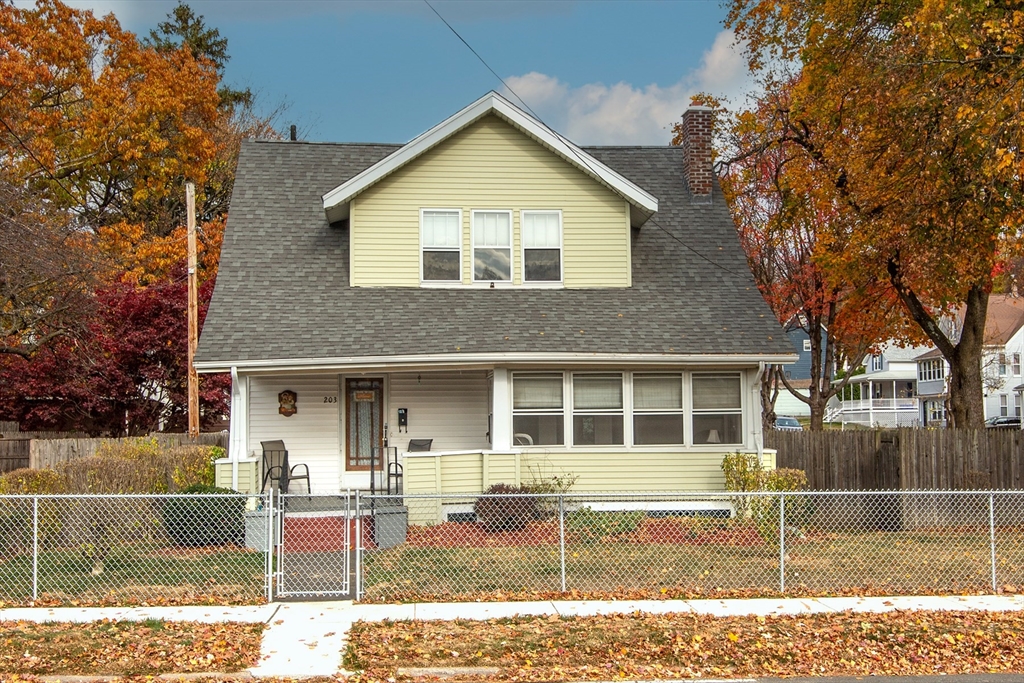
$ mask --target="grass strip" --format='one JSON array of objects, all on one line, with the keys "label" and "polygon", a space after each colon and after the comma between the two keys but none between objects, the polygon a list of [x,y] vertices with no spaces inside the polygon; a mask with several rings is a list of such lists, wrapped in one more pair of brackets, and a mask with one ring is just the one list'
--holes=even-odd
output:
[{"label": "grass strip", "polygon": [[[399,668],[451,666],[475,667],[497,666],[501,672],[490,680],[566,681],[583,680],[689,678],[959,674],[1024,672],[1024,614],[1013,612],[964,612],[904,611],[876,614],[846,612],[818,615],[719,618],[693,614],[650,615],[641,613],[584,617],[535,617],[478,621],[356,623],[351,633],[345,659],[346,668],[361,670],[361,680],[401,680]],[[474,680],[475,676],[460,676],[460,680]]]},{"label": "grass strip", "polygon": [[258,661],[264,624],[176,622],[159,620],[133,621],[102,620],[85,624],[0,621],[0,673],[26,675],[151,675],[163,673],[238,672],[253,665]]}]

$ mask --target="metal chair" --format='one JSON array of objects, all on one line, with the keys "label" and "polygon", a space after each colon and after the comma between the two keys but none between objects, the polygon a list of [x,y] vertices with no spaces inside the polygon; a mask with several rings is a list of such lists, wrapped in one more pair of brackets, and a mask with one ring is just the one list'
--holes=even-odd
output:
[{"label": "metal chair", "polygon": [[261,490],[265,491],[269,480],[274,489],[283,494],[287,493],[292,481],[306,480],[307,495],[311,494],[309,471],[308,466],[303,462],[290,467],[288,452],[282,440],[260,442],[263,452],[262,459],[263,473]]}]

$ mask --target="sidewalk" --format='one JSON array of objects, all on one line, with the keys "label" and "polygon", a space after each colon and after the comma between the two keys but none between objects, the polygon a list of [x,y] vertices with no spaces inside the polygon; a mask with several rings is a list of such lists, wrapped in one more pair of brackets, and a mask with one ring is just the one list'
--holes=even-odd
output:
[{"label": "sidewalk", "polygon": [[1024,596],[920,596],[783,599],[593,601],[562,601],[487,603],[421,603],[390,605],[362,605],[345,602],[276,603],[258,606],[208,607],[201,606],[110,608],[18,608],[0,609],[0,620],[53,621],[83,623],[101,619],[137,620],[156,619],[212,623],[221,621],[262,622],[269,624],[263,638],[261,663],[249,670],[254,677],[285,676],[298,678],[342,673],[341,660],[349,630],[356,621],[485,619],[538,615],[580,616],[640,612],[659,614],[683,612],[721,616],[803,614],[848,611],[874,613],[904,610],[968,611],[1001,611],[1024,610]]}]

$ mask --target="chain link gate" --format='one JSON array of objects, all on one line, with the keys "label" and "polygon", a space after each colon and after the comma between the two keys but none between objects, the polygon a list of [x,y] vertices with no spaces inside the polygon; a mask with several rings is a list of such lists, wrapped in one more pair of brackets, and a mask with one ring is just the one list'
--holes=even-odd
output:
[{"label": "chain link gate", "polygon": [[280,494],[274,497],[275,506],[273,512],[276,566],[273,575],[272,598],[310,599],[319,597],[341,599],[352,597],[354,583],[352,575],[355,564],[353,556],[356,552],[355,529],[359,523],[353,495],[348,491],[338,494]]}]

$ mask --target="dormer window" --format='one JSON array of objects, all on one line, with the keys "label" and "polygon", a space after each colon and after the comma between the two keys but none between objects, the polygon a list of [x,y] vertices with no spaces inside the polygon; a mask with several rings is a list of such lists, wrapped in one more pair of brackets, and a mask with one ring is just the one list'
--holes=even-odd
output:
[{"label": "dormer window", "polygon": [[472,211],[473,251],[473,281],[478,282],[510,282],[512,274],[512,211]]},{"label": "dormer window", "polygon": [[461,269],[461,236],[462,215],[460,210],[434,210],[423,209],[421,213],[421,247],[422,251],[421,270],[421,279],[425,282],[460,282],[462,278]]}]

